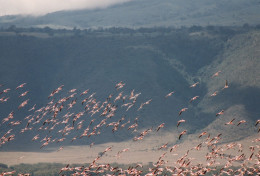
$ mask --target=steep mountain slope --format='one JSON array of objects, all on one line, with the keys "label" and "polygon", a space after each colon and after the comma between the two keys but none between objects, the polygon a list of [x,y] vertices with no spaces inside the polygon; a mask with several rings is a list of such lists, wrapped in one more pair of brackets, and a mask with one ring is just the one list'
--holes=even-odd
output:
[{"label": "steep mountain slope", "polygon": [[255,25],[259,23],[258,16],[259,18],[259,11],[260,5],[257,0],[248,1],[244,0],[232,0],[228,1],[222,0],[217,1],[199,0],[195,1],[167,0],[162,1],[158,0],[134,0],[129,2],[104,9],[70,11],[64,11],[51,13],[41,17],[32,17],[28,16],[24,17],[20,16],[7,16],[0,18],[0,24],[7,27],[13,24],[24,27],[37,26],[46,26],[62,28],[66,27],[71,28],[75,27],[79,28],[102,27],[110,27],[119,26],[134,28],[132,27],[176,26],[185,26],[200,25],[204,26],[209,25],[240,25],[240,26],[246,23]]},{"label": "steep mountain slope", "polygon": [[[1,84],[5,84],[3,88],[11,88],[10,93],[1,95],[11,97],[6,103],[1,103],[1,119],[7,117],[10,112],[14,111],[14,120],[24,120],[20,128],[24,128],[27,124],[24,118],[30,114],[28,110],[36,103],[38,108],[45,106],[51,99],[47,98],[53,90],[64,84],[64,90],[55,96],[55,100],[69,95],[68,91],[77,88],[77,105],[72,109],[67,111],[68,105],[64,104],[65,108],[56,119],[62,120],[62,116],[68,111],[76,113],[84,111],[81,102],[84,97],[78,95],[83,91],[90,88],[90,93],[95,93],[96,100],[101,102],[105,101],[109,94],[113,94],[112,103],[118,106],[115,118],[109,119],[107,123],[116,122],[125,115],[124,123],[129,119],[132,125],[138,116],[138,133],[121,128],[113,134],[111,126],[100,129],[102,134],[82,140],[76,140],[74,144],[85,144],[127,140],[136,136],[141,130],[149,128],[156,130],[159,124],[165,123],[163,130],[173,133],[177,138],[170,142],[175,143],[180,132],[187,129],[188,135],[199,132],[204,129],[215,135],[219,129],[228,136],[223,137],[224,141],[239,140],[256,132],[253,126],[260,113],[258,109],[259,87],[257,80],[259,80],[259,50],[259,29],[247,28],[192,28],[179,29],[159,28],[134,30],[113,28],[108,30],[86,31],[66,31],[70,33],[62,36],[61,31],[56,31],[44,38],[30,37],[30,32],[14,33],[6,31],[1,32],[0,49],[1,55],[0,76]],[[52,133],[47,130],[41,133],[37,130],[42,124],[37,124],[32,131],[19,134],[20,130],[19,126],[13,130],[17,133],[16,140],[3,146],[1,150],[16,149],[12,142],[16,142],[27,150],[38,149],[40,144],[36,143],[26,146],[36,134],[40,133],[42,138],[46,135],[53,135],[53,139],[64,137],[58,133],[64,126],[59,124]],[[136,93],[141,92],[134,107],[128,111],[122,106],[123,100],[115,102],[115,98],[121,91],[115,89],[115,84],[122,80],[126,85],[122,90],[124,95],[129,95],[134,88]],[[27,106],[21,109],[16,108],[27,98],[18,98],[21,90],[15,91],[17,85],[24,82],[28,83],[26,87],[29,91],[29,102]],[[230,130],[223,124],[235,117],[235,124],[240,120],[245,120],[248,122]],[[93,117],[97,120],[92,125],[97,125],[102,119],[98,114],[91,116],[86,113],[83,129],[87,127]],[[61,144],[68,145],[73,137],[82,134],[82,131],[74,130],[66,136],[66,140]],[[152,99],[151,103],[138,111],[140,104]],[[176,129],[177,120],[185,118],[186,122]],[[247,72],[240,77],[236,77],[234,73],[241,73],[246,67]],[[210,78],[217,70],[221,70],[220,76],[214,78]],[[189,109],[179,117],[178,112],[185,107]],[[216,117],[216,113],[225,109],[224,116]],[[5,122],[2,126],[5,132],[11,127]],[[211,93],[216,90],[220,91],[216,97],[210,97]],[[221,91],[224,85],[227,79],[230,87]],[[165,98],[170,91],[176,91],[171,97]],[[191,103],[188,101],[195,96],[200,97]],[[231,133],[239,129],[239,131],[233,139]],[[196,87],[190,89],[190,85],[199,82]],[[253,128],[243,133],[243,128]],[[48,114],[48,119],[53,114]],[[50,147],[56,147],[55,143]]]},{"label": "steep mountain slope", "polygon": [[[248,33],[235,36],[235,37],[227,41],[225,50],[223,54],[220,58],[215,60],[212,64],[204,68],[199,71],[199,75],[201,75],[201,79],[205,82],[208,92],[199,106],[203,106],[205,111],[216,111],[218,107],[228,108],[233,105],[238,104],[244,104],[246,109],[248,113],[254,116],[259,113],[258,106],[258,99],[260,95],[259,72],[260,65],[259,58],[260,36],[258,31],[253,31]],[[227,79],[230,89],[225,90],[221,91],[225,84],[225,80]],[[211,94],[217,90],[220,94],[216,97],[210,97]],[[221,71],[218,77],[212,78],[211,76],[218,71]],[[211,102],[215,102],[213,107]]]},{"label": "steep mountain slope", "polygon": [[[211,122],[207,127],[199,132],[206,131],[210,134],[216,135],[220,133],[223,134],[221,142],[225,142],[239,141],[245,137],[257,134],[258,127],[254,127],[255,122],[259,119],[260,110],[259,112],[260,85],[259,83],[260,75],[259,71],[260,65],[259,55],[260,39],[259,31],[252,31],[248,33],[237,35],[229,40],[227,41],[223,54],[211,64],[199,70],[198,75],[205,84],[207,88],[207,92],[198,105],[201,111],[206,112],[213,112],[217,113],[224,109],[224,114],[217,117],[217,119]],[[226,79],[228,82],[228,89],[223,89]],[[220,71],[218,77],[212,77],[217,71]],[[239,122],[244,120],[247,122],[238,126]],[[217,90],[217,94],[215,97],[210,95]],[[228,125],[224,124],[232,121],[232,124]]]}]

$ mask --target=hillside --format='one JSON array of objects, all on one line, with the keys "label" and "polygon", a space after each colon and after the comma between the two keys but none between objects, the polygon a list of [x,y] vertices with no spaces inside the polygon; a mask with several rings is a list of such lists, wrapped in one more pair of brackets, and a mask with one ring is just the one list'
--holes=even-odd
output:
[{"label": "hillside", "polygon": [[[14,144],[19,144],[19,149],[24,151],[33,150],[38,150],[41,144],[38,142],[32,143],[31,139],[39,133],[42,139],[45,135],[51,135],[55,138],[63,138],[57,132],[62,129],[64,125],[59,125],[51,132],[44,129],[41,133],[38,129],[43,124],[36,121],[32,131],[19,134],[20,130],[26,126],[27,120],[22,120],[31,113],[27,111],[35,104],[37,110],[52,100],[47,98],[53,90],[64,84],[63,91],[54,97],[54,101],[69,95],[68,91],[75,88],[78,95],[76,97],[77,103],[73,109],[67,110],[68,104],[64,104],[65,108],[57,117],[57,121],[62,121],[66,112],[72,112],[77,113],[83,110],[81,103],[84,97],[79,94],[89,88],[90,94],[95,93],[96,100],[101,102],[105,101],[109,94],[114,94],[111,103],[115,103],[118,109],[115,116],[108,120],[107,124],[117,121],[125,116],[124,122],[130,121],[127,127],[134,123],[136,117],[138,117],[138,125],[137,132],[121,128],[112,134],[112,127],[103,127],[99,129],[102,134],[81,140],[74,141],[73,145],[110,142],[118,142],[130,140],[143,130],[148,128],[157,129],[158,125],[165,123],[164,131],[177,135],[184,129],[188,130],[188,135],[199,132],[204,129],[215,135],[220,130],[225,135],[222,142],[228,142],[242,139],[247,136],[255,134],[257,130],[254,126],[255,121],[259,118],[258,100],[260,96],[259,89],[259,38],[259,29],[250,27],[210,27],[204,28],[196,27],[178,29],[170,28],[146,28],[135,30],[124,28],[117,28],[93,30],[77,30],[71,31],[67,30],[25,29],[1,30],[0,35],[0,58],[1,62],[0,69],[0,81],[4,86],[0,89],[11,88],[10,93],[0,95],[11,98],[7,101],[0,104],[1,118],[7,117],[10,112],[14,110],[14,120],[21,120],[23,125],[13,127],[16,134],[16,139],[2,146],[0,150],[18,150]],[[112,102],[121,91],[128,96],[134,88],[136,93],[141,93],[133,107],[128,111],[122,106],[123,101]],[[92,116],[86,113],[84,117],[84,124],[81,130],[74,130],[69,133],[62,145],[71,145],[71,138],[81,134],[83,129],[87,127],[92,118],[97,120],[92,125],[100,124],[101,119],[99,113]],[[246,124],[229,129],[223,124],[234,117],[237,124],[241,120],[247,120]],[[17,98],[23,91],[14,89],[23,82],[27,83],[24,90],[30,90],[27,97]],[[115,90],[115,84],[122,81],[127,85],[120,90]],[[17,108],[26,98],[30,99],[28,105],[21,109]],[[184,118],[186,122],[180,128],[176,128],[177,121]],[[140,104],[152,99],[151,103],[138,111]],[[5,122],[1,127],[4,133],[11,127]],[[216,113],[225,109],[224,115],[216,118]],[[179,111],[185,107],[189,109],[180,116],[178,115]],[[220,76],[214,78],[210,77],[219,70],[221,70]],[[220,91],[218,95],[214,97],[209,96],[216,90]],[[188,103],[193,96],[199,96],[198,100]],[[171,97],[165,98],[170,91],[176,91]],[[228,80],[229,88],[224,90],[225,80]],[[189,88],[195,82],[200,82],[195,88]],[[231,136],[236,130],[240,131],[235,137]],[[49,148],[55,148],[58,144],[52,143]],[[47,120],[52,117],[52,112],[46,116]],[[246,128],[252,128],[245,133],[242,131]],[[182,143],[173,139],[172,143]],[[53,123],[48,123],[50,129]],[[43,151],[48,151],[48,147],[43,149]]]},{"label": "hillside", "polygon": [[[260,95],[259,73],[258,68],[260,67],[259,56],[259,32],[253,31],[248,33],[235,36],[232,40],[228,40],[226,44],[222,57],[217,59],[210,65],[204,68],[200,69],[199,74],[204,81],[205,81],[208,92],[204,99],[200,102],[199,106],[203,107],[203,111],[217,111],[220,107],[227,108],[237,105],[242,105],[246,108],[247,116],[255,116],[260,113],[257,109],[258,104],[258,100],[257,100]],[[229,86],[232,90],[228,90],[221,91],[225,84],[225,80],[228,80]],[[216,71],[221,71],[220,76],[213,79],[209,79]],[[220,94],[216,97],[210,97],[211,94],[217,90]],[[214,103],[213,107],[212,105],[213,101]]]},{"label": "hillside", "polygon": [[0,27],[7,27],[14,25],[21,27],[43,27],[48,26],[54,28],[87,28],[110,27],[127,27],[132,28],[161,26],[168,27],[168,26],[175,27],[198,25],[201,26],[213,25],[222,26],[241,26],[246,23],[252,25],[256,25],[260,22],[258,21],[260,4],[258,0],[253,0],[249,1],[245,0],[220,0],[216,1],[212,0],[200,0],[194,1],[190,0],[186,1],[176,0],[166,0],[162,1],[156,0],[132,0],[132,1],[102,9],[86,10],[64,11],[56,12],[37,17],[29,16],[6,16],[0,17]]}]

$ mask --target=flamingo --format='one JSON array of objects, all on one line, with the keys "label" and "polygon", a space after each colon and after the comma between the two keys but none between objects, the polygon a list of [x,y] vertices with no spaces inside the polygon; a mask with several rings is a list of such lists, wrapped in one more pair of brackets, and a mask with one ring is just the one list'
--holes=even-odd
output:
[{"label": "flamingo", "polygon": [[88,89],[84,91],[79,95],[81,96],[87,94],[89,91],[89,89]]},{"label": "flamingo", "polygon": [[64,171],[68,171],[72,169],[69,168],[69,164],[67,164],[66,167],[61,168],[61,169],[59,173],[59,174]]},{"label": "flamingo", "polygon": [[226,79],[225,84],[225,85],[222,89],[222,90],[228,88],[229,86],[228,85],[228,81]]},{"label": "flamingo", "polygon": [[176,144],[177,145],[172,146],[170,150],[171,153],[172,151],[178,149],[176,148],[180,146]]},{"label": "flamingo", "polygon": [[181,139],[182,135],[186,134],[187,132],[187,130],[185,130],[181,132],[179,136],[179,141]]},{"label": "flamingo", "polygon": [[232,122],[236,119],[234,117],[232,120],[226,123],[224,124],[226,125],[230,125],[234,123]]},{"label": "flamingo", "polygon": [[199,135],[199,139],[200,138],[208,133],[205,131],[203,132]]},{"label": "flamingo", "polygon": [[0,91],[0,95],[4,93],[7,93],[12,89],[8,88],[6,89],[1,92]]},{"label": "flamingo", "polygon": [[64,149],[64,147],[62,146],[56,151],[58,152]]},{"label": "flamingo", "polygon": [[159,125],[156,131],[158,132],[160,129],[164,127],[165,123],[163,123]]},{"label": "flamingo", "polygon": [[39,139],[39,134],[37,134],[37,135],[33,137],[32,141],[34,141],[38,139]]},{"label": "flamingo", "polygon": [[244,120],[243,120],[239,121],[240,122],[236,125],[239,126],[241,124],[247,122]]},{"label": "flamingo", "polygon": [[115,87],[117,90],[123,88],[125,86],[125,82],[124,84],[121,80],[119,83],[117,83]]},{"label": "flamingo", "polygon": [[198,82],[197,82],[193,84],[189,87],[192,88],[196,87],[199,83],[200,82]]},{"label": "flamingo", "polygon": [[160,150],[163,148],[167,148],[168,143],[164,144],[162,146],[157,149]]},{"label": "flamingo", "polygon": [[68,92],[70,93],[74,93],[77,89],[72,89]]},{"label": "flamingo", "polygon": [[186,111],[188,108],[184,108],[179,111],[179,117],[182,113],[182,112]]},{"label": "flamingo", "polygon": [[29,99],[26,100],[19,105],[18,109],[22,108],[23,107],[28,103]]},{"label": "flamingo", "polygon": [[217,95],[218,93],[218,91],[216,91],[210,95],[212,97]]},{"label": "flamingo", "polygon": [[34,104],[32,108],[27,111],[31,111],[35,110],[35,108],[36,104]]},{"label": "flamingo", "polygon": [[133,99],[134,95],[134,91],[136,90],[133,89],[130,94],[129,99],[129,100]]},{"label": "flamingo", "polygon": [[185,122],[186,121],[182,119],[183,120],[179,120],[177,123],[177,129],[178,127],[181,123]]},{"label": "flamingo", "polygon": [[30,91],[27,91],[19,95],[19,98],[24,96],[28,94],[27,93]]},{"label": "flamingo", "polygon": [[16,90],[25,86],[27,84],[25,83],[22,84],[16,87]]},{"label": "flamingo", "polygon": [[191,98],[189,102],[191,103],[192,102],[198,98],[200,97],[198,96],[193,96],[195,97]]},{"label": "flamingo", "polygon": [[171,97],[169,96],[173,96],[171,95],[176,92],[173,91],[169,93],[164,97],[166,98]]},{"label": "flamingo", "polygon": [[224,110],[222,110],[215,115],[218,116],[224,114]]},{"label": "flamingo", "polygon": [[219,75],[221,72],[222,71],[217,71],[216,73],[211,76],[211,78],[219,76]]}]

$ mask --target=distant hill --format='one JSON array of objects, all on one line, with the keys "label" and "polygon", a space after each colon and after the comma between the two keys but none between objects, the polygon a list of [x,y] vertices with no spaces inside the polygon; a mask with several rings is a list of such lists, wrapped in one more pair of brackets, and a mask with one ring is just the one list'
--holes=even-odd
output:
[{"label": "distant hill", "polygon": [[[235,138],[225,137],[226,141],[241,139],[256,132],[254,124],[259,117],[258,101],[260,97],[259,82],[259,51],[260,32],[258,28],[248,26],[240,27],[216,27],[212,26],[205,27],[194,26],[190,28],[175,29],[171,28],[144,28],[136,30],[125,28],[116,28],[93,30],[53,30],[49,28],[39,29],[34,28],[28,29],[15,28],[0,31],[0,83],[5,85],[0,89],[11,88],[10,93],[0,95],[11,98],[7,101],[0,104],[1,119],[7,117],[10,112],[14,110],[14,120],[22,120],[22,125],[14,128],[17,140],[2,146],[2,150],[17,149],[12,143],[16,141],[27,150],[34,147],[39,148],[40,143],[33,143],[30,147],[26,146],[36,134],[40,133],[42,138],[46,135],[53,135],[53,138],[61,138],[62,134],[56,133],[66,125],[59,125],[53,132],[45,131],[38,131],[43,122],[28,125],[35,127],[31,132],[19,133],[21,129],[27,126],[27,121],[23,119],[32,113],[27,111],[36,103],[36,110],[52,100],[47,98],[53,90],[64,84],[63,91],[56,95],[54,101],[69,95],[68,91],[74,88],[77,89],[77,105],[69,110],[66,102],[64,110],[59,113],[58,120],[62,120],[62,116],[68,111],[76,113],[84,111],[81,102],[85,96],[80,96],[80,93],[87,89],[91,90],[89,94],[95,93],[94,98],[102,104],[110,94],[114,94],[110,102],[116,105],[118,109],[115,116],[108,120],[107,124],[117,121],[125,116],[124,122],[130,121],[126,128],[138,118],[138,130],[149,128],[156,129],[161,123],[165,123],[165,131],[179,133],[180,130],[188,129],[188,134],[196,133],[203,129],[209,129],[214,132],[220,129],[226,130],[225,123],[235,117],[237,122],[244,119],[248,122],[245,126],[239,126],[239,132]],[[75,141],[75,144],[89,144],[94,141],[98,143],[127,140],[132,138],[138,133],[122,128],[112,134],[112,127],[103,126],[100,135]],[[122,105],[124,100],[114,101],[115,97],[122,91],[123,95],[129,96],[133,88],[136,93],[141,93],[132,109],[128,111]],[[97,125],[102,119],[100,112],[92,116],[87,114],[76,122],[85,119],[83,129],[90,123],[91,119],[96,119],[93,125]],[[82,134],[82,130],[74,130],[67,135],[64,144],[70,144],[71,138]],[[125,87],[120,90],[115,90],[115,84],[121,81],[125,83]],[[6,132],[10,127],[9,122],[1,125],[2,133]],[[184,118],[186,122],[180,128],[176,128],[177,121]],[[29,102],[24,108],[18,109],[19,105],[28,98]],[[22,89],[14,90],[17,86],[24,82],[28,84]],[[26,97],[17,98],[25,90],[30,91]],[[151,99],[151,103],[138,110],[141,104]],[[253,128],[245,133],[240,133],[244,127]],[[216,116],[222,109],[226,111],[223,116]],[[218,77],[211,78],[216,71],[221,71]],[[164,98],[171,90],[175,92],[172,96]],[[189,102],[193,96],[200,96],[197,100]],[[179,116],[179,111],[183,108],[189,108]],[[219,91],[216,97],[209,96],[215,91]],[[228,83],[228,88],[223,90],[226,79]],[[197,87],[191,88],[190,86],[198,81]],[[237,128],[233,127],[229,132],[233,133]],[[52,112],[45,117],[51,118]],[[73,125],[71,120],[69,125]]]},{"label": "distant hill", "polygon": [[252,25],[259,24],[260,8],[260,4],[258,0],[228,0],[230,1],[222,0],[215,1],[213,0],[195,0],[197,1],[190,0],[186,1],[178,0],[134,0],[129,2],[102,9],[87,10],[63,11],[51,13],[40,17],[22,16],[4,16],[0,18],[0,26],[4,27],[8,27],[11,25],[16,25],[20,27],[43,27],[48,26],[54,28],[86,28],[109,27],[130,27],[130,28],[163,26],[165,27],[172,26],[176,27],[197,25],[204,26],[210,25],[233,26],[241,26],[246,23]]}]

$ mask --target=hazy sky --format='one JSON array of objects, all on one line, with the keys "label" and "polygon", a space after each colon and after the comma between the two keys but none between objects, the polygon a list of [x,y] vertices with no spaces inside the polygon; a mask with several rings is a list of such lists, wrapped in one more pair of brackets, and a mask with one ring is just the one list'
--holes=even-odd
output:
[{"label": "hazy sky", "polygon": [[0,16],[6,15],[19,14],[27,14],[40,15],[52,12],[63,10],[68,10],[81,9],[88,8],[86,9],[99,8],[104,8],[110,5],[129,1],[131,0],[0,0]]}]

